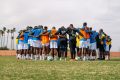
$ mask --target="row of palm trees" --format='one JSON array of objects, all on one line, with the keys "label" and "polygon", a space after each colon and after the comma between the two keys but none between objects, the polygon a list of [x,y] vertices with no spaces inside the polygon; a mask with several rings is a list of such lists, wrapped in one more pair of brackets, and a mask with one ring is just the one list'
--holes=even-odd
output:
[{"label": "row of palm trees", "polygon": [[[8,29],[5,27],[4,26],[2,30],[0,30],[0,43],[1,41],[0,45],[0,49],[8,49],[8,43],[9,41],[8,40],[11,40],[11,44],[9,45],[11,45],[11,49],[14,49],[14,36],[15,38],[14,34],[16,30],[16,28],[10,29]],[[11,38],[9,39],[9,35]]]}]

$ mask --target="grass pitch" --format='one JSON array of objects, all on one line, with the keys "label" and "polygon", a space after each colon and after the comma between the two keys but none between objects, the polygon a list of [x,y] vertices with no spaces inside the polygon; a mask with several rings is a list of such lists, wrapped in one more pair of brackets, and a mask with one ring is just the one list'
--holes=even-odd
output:
[{"label": "grass pitch", "polygon": [[110,61],[40,61],[22,60],[18,60],[13,56],[0,56],[0,80],[120,80],[120,59],[113,59]]}]

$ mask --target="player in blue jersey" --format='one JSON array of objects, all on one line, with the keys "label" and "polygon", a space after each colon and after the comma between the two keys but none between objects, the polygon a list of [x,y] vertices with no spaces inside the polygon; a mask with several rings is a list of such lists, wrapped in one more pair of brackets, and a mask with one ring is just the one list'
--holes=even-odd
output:
[{"label": "player in blue jersey", "polygon": [[32,37],[33,43],[33,52],[35,60],[37,60],[37,59],[39,56],[39,48],[42,48],[42,45],[40,39],[40,35],[41,35],[43,31],[41,27],[35,26],[33,30],[32,31],[33,37],[32,35],[33,39]]},{"label": "player in blue jersey", "polygon": [[97,37],[96,31],[92,31],[92,28],[90,28],[90,52],[91,50],[90,54],[91,52],[90,57],[91,60],[95,60],[96,58],[96,35]]},{"label": "player in blue jersey", "polygon": [[24,55],[25,57],[24,58],[28,59],[29,57],[28,51],[29,49],[28,39],[29,37],[29,29],[27,28],[24,33],[23,35],[24,37]]},{"label": "player in blue jersey", "polygon": [[34,51],[33,42],[33,38],[35,27],[31,29],[29,35],[28,43],[30,46],[29,52],[30,54],[30,59],[32,60],[34,58],[33,54],[34,56]]},{"label": "player in blue jersey", "polygon": [[29,28],[29,34],[28,43],[30,47],[29,46],[29,51],[30,59],[33,59],[33,32],[32,32],[34,28],[30,27]]}]

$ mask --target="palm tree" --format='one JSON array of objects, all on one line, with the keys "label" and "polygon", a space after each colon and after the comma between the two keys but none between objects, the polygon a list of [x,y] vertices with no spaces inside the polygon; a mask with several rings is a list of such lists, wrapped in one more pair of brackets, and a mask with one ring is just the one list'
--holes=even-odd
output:
[{"label": "palm tree", "polygon": [[11,36],[11,50],[12,48],[13,43],[12,42],[13,37],[12,33],[13,35],[13,30],[12,29],[10,30]]},{"label": "palm tree", "polygon": [[6,27],[3,27],[3,47],[5,47],[5,35]]},{"label": "palm tree", "polygon": [[14,48],[14,41],[15,43],[14,38],[15,37],[14,34],[16,30],[16,28],[13,28],[13,39],[12,37],[13,45],[13,50]]},{"label": "palm tree", "polygon": [[16,30],[16,28],[14,28],[10,30],[11,36],[11,49],[14,49],[14,34]]},{"label": "palm tree", "polygon": [[8,37],[10,32],[9,28],[7,31],[7,36],[6,47],[8,46]]},{"label": "palm tree", "polygon": [[0,36],[1,46],[2,48],[2,30],[0,30]]},{"label": "palm tree", "polygon": [[0,34],[1,40],[1,47],[3,47],[3,43],[2,45],[3,41],[3,37],[4,31],[2,30],[0,30]]}]

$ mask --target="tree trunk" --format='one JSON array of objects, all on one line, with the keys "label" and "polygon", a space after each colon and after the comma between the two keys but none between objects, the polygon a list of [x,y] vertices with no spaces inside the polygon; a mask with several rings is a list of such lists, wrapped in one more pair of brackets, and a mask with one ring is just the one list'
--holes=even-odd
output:
[{"label": "tree trunk", "polygon": [[2,36],[0,36],[1,46],[0,47],[2,47]]},{"label": "tree trunk", "polygon": [[12,32],[11,34],[11,51],[12,49]]},{"label": "tree trunk", "polygon": [[13,33],[13,51],[14,49],[14,31]]},{"label": "tree trunk", "polygon": [[8,40],[9,32],[7,35],[6,47],[8,48]]},{"label": "tree trunk", "polygon": [[3,47],[5,47],[5,33],[3,36]]},{"label": "tree trunk", "polygon": [[3,47],[3,36],[2,34],[1,41],[1,47]]}]

